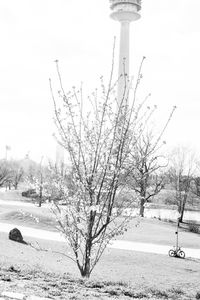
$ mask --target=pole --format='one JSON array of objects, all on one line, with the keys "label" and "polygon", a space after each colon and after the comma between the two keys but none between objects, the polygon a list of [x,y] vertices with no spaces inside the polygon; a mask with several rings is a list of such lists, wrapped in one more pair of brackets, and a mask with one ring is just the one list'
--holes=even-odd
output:
[{"label": "pole", "polygon": [[180,218],[178,218],[177,221],[177,229],[175,233],[176,235],[176,250],[178,250],[178,238],[179,226]]}]

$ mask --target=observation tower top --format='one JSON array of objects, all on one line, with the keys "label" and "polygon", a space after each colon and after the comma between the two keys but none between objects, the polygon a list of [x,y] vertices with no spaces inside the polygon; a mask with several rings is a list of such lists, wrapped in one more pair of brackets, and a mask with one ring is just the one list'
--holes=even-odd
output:
[{"label": "observation tower top", "polygon": [[139,12],[141,9],[141,0],[110,0],[110,7],[112,11],[111,16],[114,20],[123,21],[130,21],[128,22],[134,21],[140,18],[140,16]]}]

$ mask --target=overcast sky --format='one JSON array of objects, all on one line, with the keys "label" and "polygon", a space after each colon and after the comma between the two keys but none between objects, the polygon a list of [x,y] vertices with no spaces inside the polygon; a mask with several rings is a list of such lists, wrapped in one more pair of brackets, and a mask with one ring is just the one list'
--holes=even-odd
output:
[{"label": "overcast sky", "polygon": [[[87,89],[93,88],[101,75],[109,76],[113,39],[115,35],[119,43],[119,24],[109,18],[109,0],[102,0],[0,0],[0,28],[1,32],[0,67],[0,157],[5,157],[5,145],[11,146],[10,156],[17,158],[23,158],[30,150],[30,157],[39,161],[42,155],[53,157],[55,153],[55,144],[52,137],[54,126],[52,121],[53,111],[49,88],[49,78],[55,79],[55,59],[59,60],[66,89],[70,89],[74,85],[78,86],[82,80]],[[157,104],[160,112],[160,122],[156,125],[162,127],[162,122],[168,115],[173,105],[177,106],[176,112],[169,126],[165,136],[168,146],[174,146],[181,144],[186,144],[200,152],[200,140],[198,132],[200,128],[200,30],[200,21],[199,17],[200,5],[200,0],[143,0],[141,19],[131,25],[131,73],[136,72],[143,55],[147,57],[143,71],[144,79],[142,87],[142,94],[152,93],[151,102]]]}]

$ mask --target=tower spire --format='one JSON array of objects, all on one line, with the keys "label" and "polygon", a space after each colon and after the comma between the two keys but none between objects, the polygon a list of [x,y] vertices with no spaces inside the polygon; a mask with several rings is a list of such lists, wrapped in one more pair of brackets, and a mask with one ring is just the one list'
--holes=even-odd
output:
[{"label": "tower spire", "polygon": [[110,15],[112,19],[119,21],[121,26],[120,33],[120,40],[119,63],[119,69],[118,74],[119,78],[118,87],[118,106],[123,101],[125,84],[129,76],[129,40],[130,22],[138,20],[140,17],[141,4],[141,0],[110,0],[110,7],[112,11],[111,15]]}]

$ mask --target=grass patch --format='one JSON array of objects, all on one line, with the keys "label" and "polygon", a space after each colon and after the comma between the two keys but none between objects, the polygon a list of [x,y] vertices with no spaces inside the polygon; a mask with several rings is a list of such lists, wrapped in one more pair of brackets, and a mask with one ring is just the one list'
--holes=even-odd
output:
[{"label": "grass patch", "polygon": [[159,299],[168,299],[169,297],[169,295],[167,291],[157,290],[151,289],[150,292],[152,295],[153,296],[158,298]]},{"label": "grass patch", "polygon": [[117,282],[113,281],[107,281],[103,282],[104,286],[117,286],[124,287],[128,287],[128,283],[127,283],[123,281],[115,281]]},{"label": "grass patch", "polygon": [[126,283],[107,281],[102,281],[81,280],[68,274],[60,275],[53,273],[46,273],[40,270],[35,269],[21,270],[17,267],[12,265],[9,267],[0,267],[0,278],[3,282],[7,277],[7,282],[12,287],[12,291],[19,292],[17,288],[20,281],[20,286],[25,285],[26,287],[26,294],[32,294],[44,297],[49,297],[55,299],[84,299],[84,297],[88,297],[90,299],[98,298],[107,300],[113,297],[116,299],[124,299],[124,295],[128,299],[167,299],[171,297],[180,296],[184,294],[180,291],[171,289],[170,292],[156,289],[138,289]]},{"label": "grass patch", "polygon": [[32,199],[31,198],[27,198],[22,196],[22,192],[23,190],[19,189],[21,190],[9,190],[5,191],[5,189],[0,189],[0,198],[1,200],[10,201],[15,201],[28,202],[32,202]]},{"label": "grass patch", "polygon": [[[15,292],[20,292],[22,288],[18,288],[18,284],[24,284],[26,293],[42,297],[49,297],[55,299],[68,299],[72,297],[83,300],[86,294],[88,299],[98,298],[103,299],[177,299],[185,299],[190,296],[188,299],[194,299],[199,289],[199,279],[200,275],[199,262],[186,260],[181,261],[169,258],[168,256],[112,249],[106,250],[99,263],[94,270],[90,280],[81,279],[75,264],[61,253],[69,254],[69,250],[65,243],[40,240],[39,243],[42,249],[47,249],[47,251],[38,251],[28,245],[24,245],[8,240],[7,234],[0,233],[0,238],[1,242],[0,253],[0,290],[6,285],[11,290],[15,287]],[[38,240],[30,238],[25,241],[35,244]],[[194,271],[188,277],[188,271],[185,269],[190,269]]]},{"label": "grass patch", "polygon": [[40,225],[51,226],[55,225],[55,220],[52,218],[46,216],[42,216],[39,214],[34,213],[34,214],[28,212],[26,211],[21,210],[17,211],[13,211],[5,214],[1,216],[6,220],[11,220],[22,221],[22,222],[30,224],[31,222],[36,223],[40,223]]},{"label": "grass patch", "polygon": [[139,299],[146,298],[146,293],[136,292],[129,290],[131,291],[127,291],[123,292],[123,295],[128,297],[131,298]]},{"label": "grass patch", "polygon": [[0,218],[1,221],[8,221],[8,223],[12,223],[18,225],[24,225],[30,227],[42,229],[51,230],[56,230],[55,228],[57,224],[55,219],[53,215],[51,217],[49,213],[45,215],[39,211],[37,212],[28,211],[27,209],[19,209],[17,210],[10,210],[4,213],[1,213]]}]

